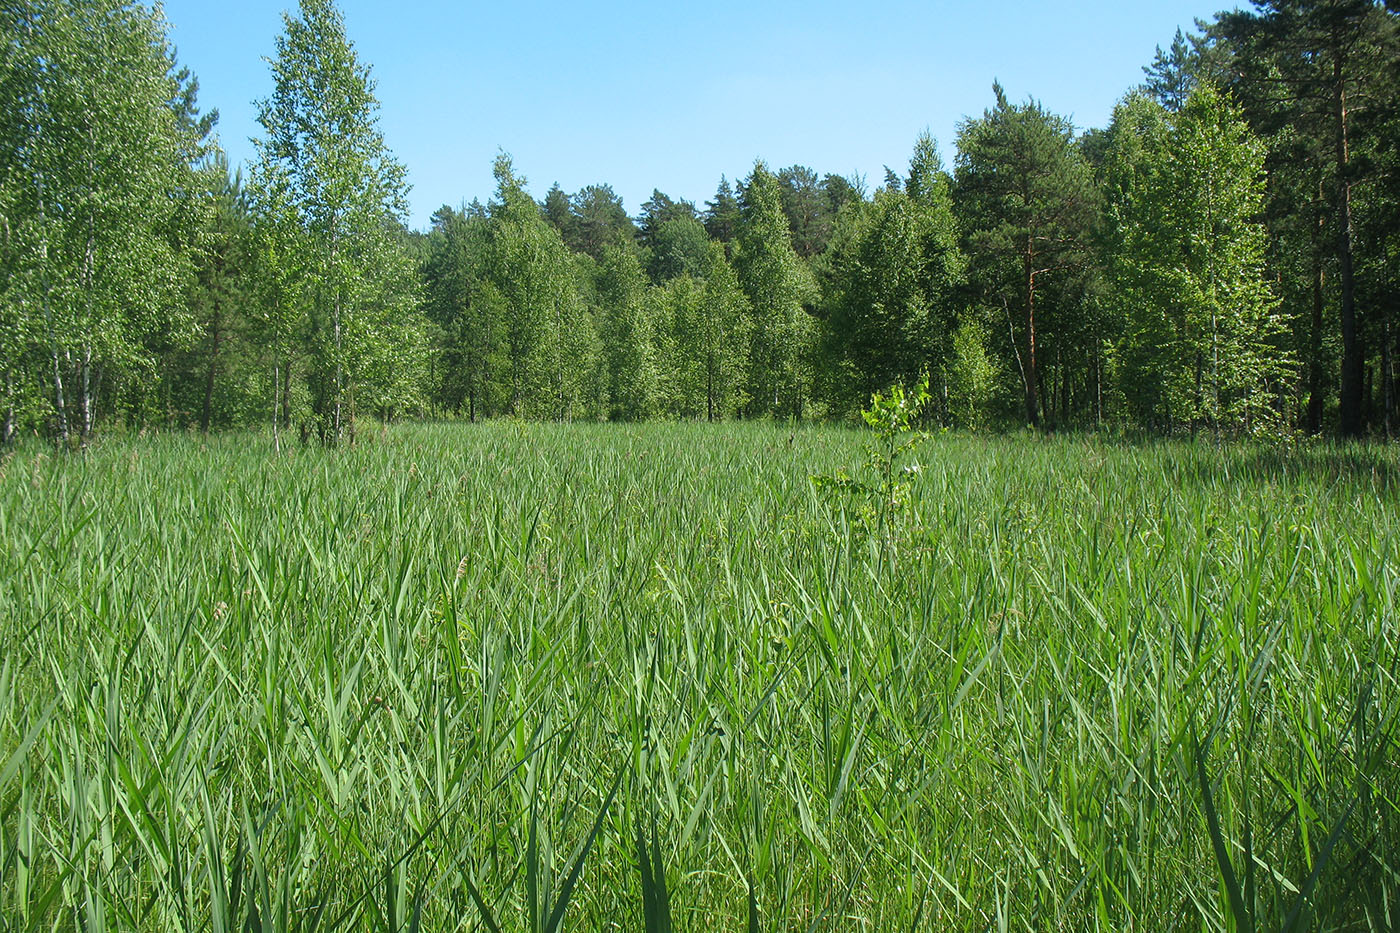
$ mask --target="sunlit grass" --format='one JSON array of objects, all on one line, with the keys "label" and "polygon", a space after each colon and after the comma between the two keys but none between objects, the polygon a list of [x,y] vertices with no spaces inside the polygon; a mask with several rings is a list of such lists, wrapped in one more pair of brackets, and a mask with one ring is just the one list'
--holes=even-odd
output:
[{"label": "sunlit grass", "polygon": [[502,424],[398,427],[347,450],[296,449],[277,456],[263,435],[107,441],[84,458],[23,446],[0,464],[0,911],[6,929],[745,930],[1394,929],[1398,918],[1400,461],[1392,449],[1320,448],[1289,452],[1168,444],[1121,446],[1076,439],[940,437],[923,449],[913,515],[898,526],[890,558],[850,531],[809,479],[862,461],[857,432],[753,425],[559,426]]}]

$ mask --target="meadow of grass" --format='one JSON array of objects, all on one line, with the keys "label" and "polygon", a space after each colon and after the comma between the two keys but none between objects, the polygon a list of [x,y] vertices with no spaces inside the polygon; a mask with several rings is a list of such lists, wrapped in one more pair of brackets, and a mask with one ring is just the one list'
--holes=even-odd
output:
[{"label": "meadow of grass", "polygon": [[1392,930],[1400,923],[1400,684],[1400,460],[1391,448],[1266,449],[1064,439],[938,437],[922,449],[910,512],[880,537],[862,535],[810,477],[860,465],[862,434],[848,430],[746,425],[567,426],[499,424],[395,427],[350,449],[274,451],[263,435],[106,440],[84,457],[22,446],[0,464],[0,910],[5,930],[1039,930]]}]

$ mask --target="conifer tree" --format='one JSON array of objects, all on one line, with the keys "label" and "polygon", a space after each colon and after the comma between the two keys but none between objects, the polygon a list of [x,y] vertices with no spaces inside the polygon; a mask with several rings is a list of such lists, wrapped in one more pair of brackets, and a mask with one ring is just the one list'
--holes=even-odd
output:
[{"label": "conifer tree", "polygon": [[469,420],[498,413],[502,405],[498,381],[507,364],[502,356],[503,310],[500,292],[491,279],[490,251],[491,239],[490,223],[483,212],[459,211],[445,206],[433,215],[434,226],[423,271],[427,289],[426,312],[437,329],[439,354],[436,380],[439,402],[458,413],[465,407]]},{"label": "conifer tree", "polygon": [[[979,118],[966,121],[958,129],[955,201],[976,288],[983,301],[1005,313],[1014,335],[1012,345],[1013,367],[1021,373],[1027,423],[1036,426],[1041,421],[1046,322],[1043,307],[1047,284],[1080,266],[1087,258],[1088,234],[1098,207],[1092,176],[1068,121],[1045,110],[1037,101],[1012,106],[999,84],[993,88],[997,103]],[[1058,347],[1061,355],[1081,349]]]},{"label": "conifer tree", "polygon": [[[1356,205],[1357,192],[1369,181],[1368,160],[1358,156],[1367,144],[1375,144],[1366,130],[1383,126],[1385,108],[1394,106],[1386,92],[1394,86],[1394,72],[1387,67],[1400,41],[1397,15],[1375,0],[1257,0],[1254,12],[1238,10],[1218,15],[1215,30],[1233,49],[1234,88],[1250,111],[1256,125],[1266,133],[1294,136],[1306,141],[1303,157],[1319,167],[1331,259],[1337,266],[1337,313],[1342,349],[1338,398],[1339,429],[1344,436],[1358,436],[1365,430],[1366,330],[1368,310],[1358,304]],[[1309,349],[1320,352],[1320,340]]]}]

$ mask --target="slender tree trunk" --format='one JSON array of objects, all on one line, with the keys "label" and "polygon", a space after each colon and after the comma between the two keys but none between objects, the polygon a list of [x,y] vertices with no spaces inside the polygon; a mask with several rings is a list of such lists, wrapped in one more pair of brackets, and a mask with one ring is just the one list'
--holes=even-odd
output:
[{"label": "slender tree trunk", "polygon": [[62,376],[62,371],[60,354],[55,346],[51,354],[52,364],[53,398],[55,411],[57,440],[61,445],[66,445],[69,439],[69,427]]},{"label": "slender tree trunk", "polygon": [[1362,418],[1364,424],[1371,424],[1374,419],[1374,380],[1375,371],[1373,365],[1368,361],[1363,366]]},{"label": "slender tree trunk", "polygon": [[14,436],[16,428],[15,389],[13,368],[9,368],[6,372],[5,384],[7,404],[3,424],[0,428],[0,443],[8,445]]},{"label": "slender tree trunk", "polygon": [[714,407],[714,362],[712,353],[707,363],[706,374],[706,392],[707,398],[706,402],[707,418],[708,422],[713,423],[715,419]]},{"label": "slender tree trunk", "polygon": [[280,384],[279,361],[274,357],[273,386],[274,403],[272,416],[274,441],[274,452],[280,454],[280,434],[279,390]]},{"label": "slender tree trunk", "polygon": [[221,314],[216,300],[214,312],[211,323],[211,344],[209,362],[207,370],[205,388],[201,418],[201,431],[207,435],[210,429],[212,411],[212,400],[216,377],[218,354],[222,338],[221,327]]},{"label": "slender tree trunk", "polygon": [[1103,378],[1103,341],[1096,341],[1094,366],[1095,378],[1095,428],[1101,426],[1103,419],[1103,394],[1102,390]]},{"label": "slender tree trunk", "polygon": [[290,431],[291,427],[290,392],[290,387],[292,375],[292,356],[282,362],[282,421],[284,430]]},{"label": "slender tree trunk", "polygon": [[[1397,387],[1396,356],[1400,346],[1400,341],[1393,314],[1386,316],[1384,345],[1385,353],[1383,366],[1385,401],[1386,434],[1388,438],[1394,438],[1397,432]],[[1391,291],[1393,302],[1396,294]]]},{"label": "slender tree trunk", "polygon": [[342,339],[341,316],[341,295],[337,287],[335,301],[333,322],[335,359],[334,372],[334,408],[333,443],[337,444],[341,441],[342,397],[342,366],[341,357]]},{"label": "slender tree trunk", "polygon": [[1027,328],[1027,353],[1024,369],[1025,398],[1028,423],[1033,427],[1038,427],[1040,423],[1039,392],[1036,355],[1037,351],[1035,316],[1035,278],[1033,245],[1028,241],[1023,257],[1023,277],[1025,293],[1025,313]]},{"label": "slender tree trunk", "polygon": [[1320,211],[1312,230],[1312,313],[1308,349],[1308,381],[1309,397],[1306,414],[1305,430],[1310,434],[1317,434],[1321,431],[1324,406],[1324,388],[1325,372],[1323,364],[1323,328],[1324,276],[1321,251],[1321,231],[1324,221]]},{"label": "slender tree trunk", "polygon": [[[34,180],[36,188],[40,241],[38,246],[40,270],[40,303],[48,340],[52,369],[52,400],[54,405],[55,437],[58,444],[65,445],[70,437],[61,370],[60,352],[50,302],[48,233],[47,224],[46,179],[43,169],[39,168],[35,173]],[[34,8],[30,6],[20,8],[25,10],[25,35],[30,42],[34,42]],[[30,142],[37,146],[40,130],[36,117],[30,128]],[[32,112],[37,114],[40,110],[37,99],[42,95],[36,86]]]},{"label": "slender tree trunk", "polygon": [[1351,190],[1347,102],[1341,59],[1338,55],[1333,66],[1336,161],[1338,193],[1338,253],[1341,295],[1341,318],[1343,346],[1340,399],[1340,430],[1344,437],[1359,437],[1364,429],[1362,406],[1363,380],[1363,352],[1356,314],[1352,237]]},{"label": "slender tree trunk", "polygon": [[91,387],[91,349],[88,345],[83,352],[83,357],[79,367],[80,387],[80,413],[81,417],[80,438],[80,443],[85,449],[89,443],[92,431],[93,421],[93,415]]},{"label": "slender tree trunk", "polygon": [[[101,363],[97,362],[91,366],[92,372],[91,384],[89,393],[92,416],[92,423],[94,430],[96,419],[100,413],[100,400],[102,396],[104,377],[104,370]],[[170,381],[166,380],[167,386]]]}]

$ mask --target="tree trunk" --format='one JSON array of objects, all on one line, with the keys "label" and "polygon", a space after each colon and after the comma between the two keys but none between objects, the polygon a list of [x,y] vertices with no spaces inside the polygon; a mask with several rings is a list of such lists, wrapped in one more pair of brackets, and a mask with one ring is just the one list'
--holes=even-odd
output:
[{"label": "tree trunk", "polygon": [[290,431],[291,427],[290,396],[290,387],[292,372],[292,360],[290,356],[288,360],[283,361],[282,376],[282,421],[284,430]]},{"label": "tree trunk", "polygon": [[15,390],[13,369],[9,369],[6,373],[6,395],[7,403],[3,424],[0,428],[0,443],[8,445],[13,438],[16,430]]},{"label": "tree trunk", "polygon": [[274,442],[274,453],[280,453],[279,406],[279,389],[280,381],[279,364],[275,359],[274,363],[273,382],[274,407],[272,415]]},{"label": "tree trunk", "polygon": [[1321,431],[1324,406],[1324,386],[1325,372],[1322,358],[1323,328],[1324,278],[1322,261],[1320,235],[1324,220],[1320,211],[1317,220],[1313,226],[1312,247],[1312,314],[1308,350],[1308,382],[1309,396],[1305,424],[1305,432],[1316,435]]},{"label": "tree trunk", "polygon": [[713,423],[715,419],[714,408],[714,362],[711,357],[707,366],[706,378],[707,404],[707,421]]},{"label": "tree trunk", "polygon": [[1363,366],[1362,418],[1363,424],[1371,424],[1374,420],[1374,382],[1375,370],[1372,364],[1368,361]]},{"label": "tree trunk", "polygon": [[210,429],[212,410],[212,400],[216,376],[218,353],[221,341],[221,316],[216,300],[214,313],[211,323],[211,344],[201,419],[201,431],[207,435]]},{"label": "tree trunk", "polygon": [[[1384,344],[1385,350],[1383,367],[1385,402],[1385,427],[1388,438],[1394,438],[1400,426],[1397,422],[1397,389],[1400,389],[1400,383],[1397,379],[1396,355],[1400,348],[1400,329],[1396,328],[1393,315],[1387,315],[1386,319]],[[1391,291],[1392,301],[1395,293]]]},{"label": "tree trunk", "polygon": [[341,295],[337,288],[335,302],[333,323],[335,359],[333,393],[334,391],[334,405],[333,444],[337,444],[341,441],[342,428],[341,424],[342,412],[341,384],[343,379],[341,356],[342,339],[341,316]]},{"label": "tree trunk", "polygon": [[59,351],[55,348],[52,352],[52,372],[57,439],[60,444],[66,445],[69,439],[69,426],[62,377],[62,371]]},{"label": "tree trunk", "polygon": [[1363,433],[1364,423],[1362,407],[1363,381],[1363,351],[1356,315],[1352,235],[1351,188],[1346,96],[1341,57],[1336,57],[1333,64],[1336,161],[1338,193],[1338,251],[1341,297],[1341,320],[1343,344],[1340,397],[1340,432],[1345,437],[1358,437]]},{"label": "tree trunk", "polygon": [[1036,353],[1037,349],[1035,325],[1035,288],[1034,255],[1033,248],[1029,242],[1023,256],[1023,263],[1025,298],[1025,311],[1027,330],[1027,355],[1024,368],[1025,399],[1028,422],[1031,427],[1038,427],[1040,423],[1039,394]]},{"label": "tree trunk", "polygon": [[80,444],[84,449],[88,446],[92,432],[93,420],[93,414],[91,388],[91,347],[85,347],[79,370],[80,378],[80,414],[81,418],[80,433]]},{"label": "tree trunk", "polygon": [[1094,401],[1094,419],[1096,428],[1101,426],[1103,418],[1102,383],[1102,340],[1095,343],[1094,368],[1094,386],[1095,390]]}]

